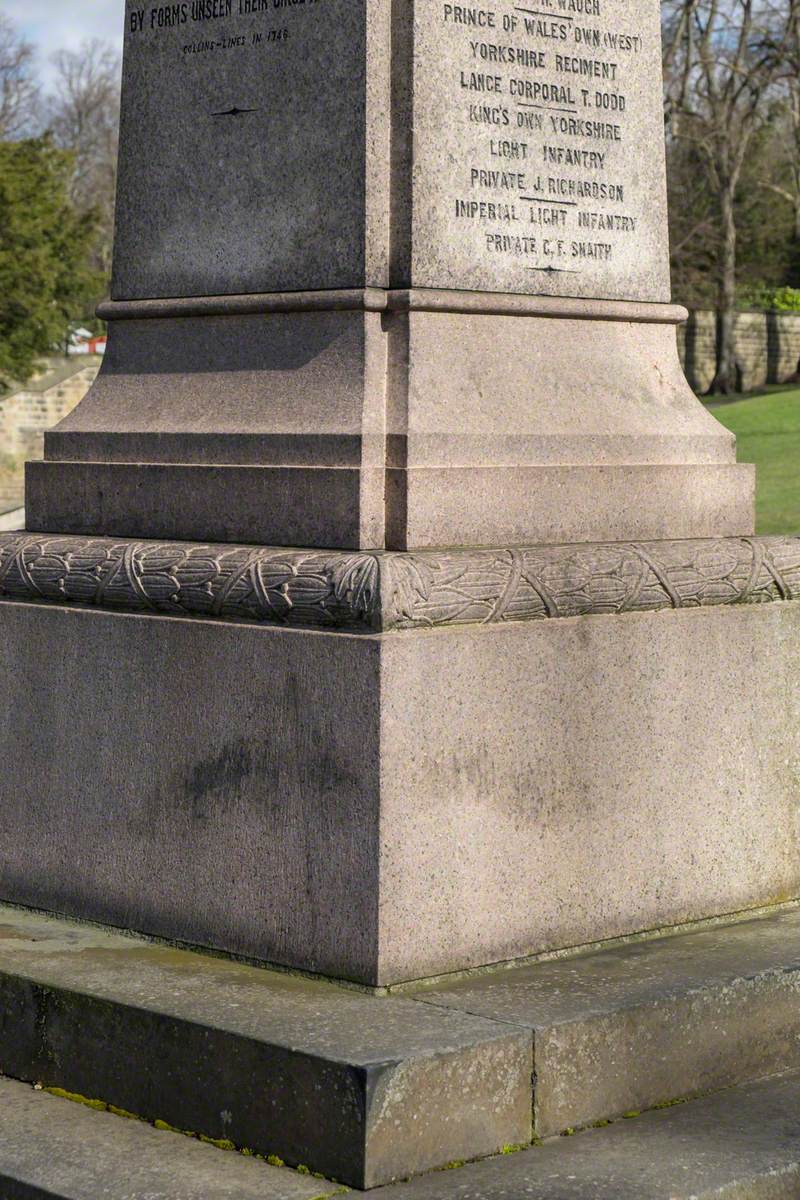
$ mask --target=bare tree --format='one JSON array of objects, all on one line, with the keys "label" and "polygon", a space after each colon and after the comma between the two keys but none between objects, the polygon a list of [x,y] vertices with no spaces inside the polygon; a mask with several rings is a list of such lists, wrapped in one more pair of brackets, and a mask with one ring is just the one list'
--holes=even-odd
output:
[{"label": "bare tree", "polygon": [[785,200],[792,208],[795,246],[800,248],[800,5],[789,14],[788,33],[783,42],[773,47],[773,54],[779,69],[778,80],[781,96],[781,101],[777,124],[777,171],[771,177],[759,179],[760,186]]},{"label": "bare tree", "polygon": [[72,199],[80,211],[96,210],[100,217],[101,227],[97,266],[106,273],[110,271],[117,164],[120,78],[120,58],[107,43],[95,39],[83,43],[77,51],[61,51],[53,57],[56,79],[54,90],[48,99],[49,128],[57,144],[73,153],[75,165],[72,184]]},{"label": "bare tree", "polygon": [[716,257],[718,328],[717,370],[710,390],[727,394],[737,389],[737,371],[734,350],[737,272],[737,239],[736,198],[748,152],[766,113],[800,10],[800,0],[782,0],[777,4],[764,0],[665,0],[665,30],[666,106],[668,136],[692,143],[715,198],[719,224],[718,251]]},{"label": "bare tree", "polygon": [[38,114],[39,90],[34,74],[35,54],[33,46],[19,35],[15,27],[9,19],[0,12],[0,140],[11,140],[33,131]]},{"label": "bare tree", "polygon": [[779,169],[776,175],[759,179],[758,183],[761,188],[779,197],[792,207],[795,244],[800,244],[800,86],[796,90],[793,85],[791,89],[797,95],[790,94],[782,121],[779,126],[779,143],[782,161],[775,164]]}]

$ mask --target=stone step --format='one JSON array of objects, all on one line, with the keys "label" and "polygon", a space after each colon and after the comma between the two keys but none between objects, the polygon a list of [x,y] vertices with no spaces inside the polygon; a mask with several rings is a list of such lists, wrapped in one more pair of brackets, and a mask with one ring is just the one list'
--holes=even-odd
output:
[{"label": "stone step", "polygon": [[795,1074],[719,1093],[714,1096],[654,1112],[601,1129],[588,1130],[571,1137],[557,1138],[531,1149],[469,1165],[457,1170],[434,1173],[388,1189],[385,1200],[646,1200],[776,1200],[796,1200],[800,1195],[800,1078]]},{"label": "stone step", "polygon": [[343,1183],[366,1189],[458,1159],[488,1154],[531,1137],[531,1039],[529,1031],[401,998],[385,998],[150,942],[9,907],[0,909],[0,1067],[6,1076],[99,1100],[136,1115],[310,1168]]},{"label": "stone step", "polygon": [[0,1078],[0,1195],[3,1200],[252,1200],[321,1200],[342,1190],[334,1184],[235,1153],[224,1153],[197,1140],[56,1098],[18,1082]]},{"label": "stone step", "polygon": [[[795,1072],[567,1137],[551,1139],[544,1145],[444,1171],[436,1171],[385,1189],[386,1200],[639,1200],[787,1200],[800,1196],[800,1077]],[[335,1184],[202,1144],[198,1141],[55,1098],[17,1082],[0,1079],[0,1195],[6,1200],[326,1200],[341,1191]]]},{"label": "stone step", "polygon": [[800,911],[794,909],[715,927],[626,944],[538,964],[497,971],[405,992],[432,1005],[451,1008],[532,1030],[534,1039],[535,1131],[541,1137],[696,1094],[720,1089],[800,1066]]}]

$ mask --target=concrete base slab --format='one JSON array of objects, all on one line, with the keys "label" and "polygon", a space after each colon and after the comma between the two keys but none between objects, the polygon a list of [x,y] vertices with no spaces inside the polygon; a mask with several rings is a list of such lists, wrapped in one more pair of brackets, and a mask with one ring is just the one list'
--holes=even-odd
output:
[{"label": "concrete base slab", "polygon": [[0,695],[0,898],[371,985],[389,985],[793,900],[800,896],[800,605],[795,602],[368,635],[317,632],[10,602],[0,603],[0,671],[12,684]]},{"label": "concrete base slab", "polygon": [[800,1066],[800,911],[795,909],[746,921],[611,947],[598,952],[512,969],[490,972],[449,985],[409,991],[413,998],[531,1029],[534,1040],[534,1106],[536,1134],[545,1136],[692,1095],[717,1090]]},{"label": "concrete base slab", "polygon": [[431,1175],[391,1189],[387,1196],[394,1200],[538,1200],[716,1200],[795,1200],[800,1193],[800,1079],[796,1074],[733,1090],[708,1099],[655,1112],[567,1138],[561,1138],[521,1153],[467,1166],[461,1170]]},{"label": "concrete base slab", "polygon": [[7,1075],[99,1099],[138,1116],[311,1168],[357,1188],[369,1188],[459,1159],[492,1154],[507,1144],[531,1140],[531,1032],[403,999],[377,997],[146,942],[13,909],[0,909],[0,1060]]}]

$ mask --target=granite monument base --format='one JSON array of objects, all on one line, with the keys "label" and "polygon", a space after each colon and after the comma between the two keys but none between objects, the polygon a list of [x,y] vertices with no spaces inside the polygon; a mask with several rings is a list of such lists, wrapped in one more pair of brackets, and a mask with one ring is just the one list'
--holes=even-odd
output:
[{"label": "granite monument base", "polygon": [[6,683],[0,705],[0,899],[374,986],[384,986],[784,902],[800,895],[800,604],[790,602],[371,634],[282,628],[4,600],[0,605],[0,661]]},{"label": "granite monument base", "polygon": [[678,360],[675,327],[687,314],[673,305],[449,292],[435,289],[372,290],[109,303],[100,309],[110,326],[109,349],[100,376],[84,402],[46,438],[46,461],[28,467],[26,506],[28,529],[63,533],[354,549],[392,549],[746,535],[754,530],[754,470],[736,463],[734,438],[706,411],[687,386]]}]

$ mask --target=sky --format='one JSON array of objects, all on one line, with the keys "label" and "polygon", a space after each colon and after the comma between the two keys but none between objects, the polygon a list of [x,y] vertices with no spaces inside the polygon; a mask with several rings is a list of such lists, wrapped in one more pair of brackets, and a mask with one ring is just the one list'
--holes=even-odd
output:
[{"label": "sky", "polygon": [[75,49],[85,39],[96,37],[110,42],[121,49],[125,7],[124,0],[0,0],[0,11],[11,19],[28,40],[34,43],[39,51],[41,76],[46,84],[50,76],[49,57],[53,52],[62,48]]}]

